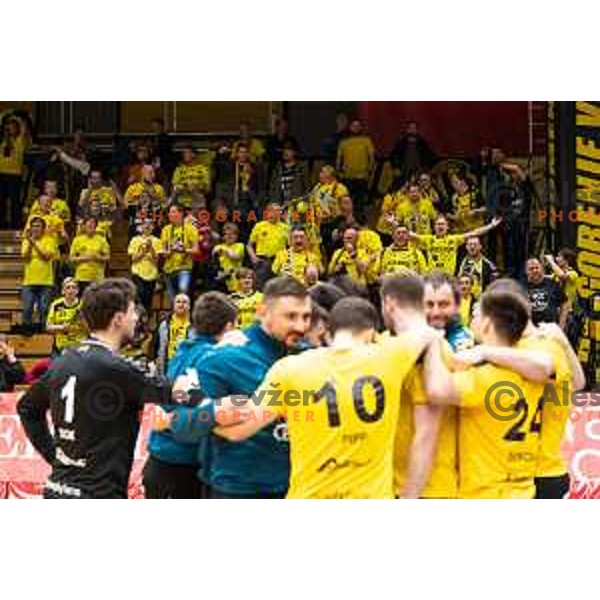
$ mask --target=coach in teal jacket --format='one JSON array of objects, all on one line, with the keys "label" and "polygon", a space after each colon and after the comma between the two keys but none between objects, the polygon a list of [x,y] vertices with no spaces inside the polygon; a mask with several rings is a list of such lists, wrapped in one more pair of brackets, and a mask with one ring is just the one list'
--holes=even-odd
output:
[{"label": "coach in teal jacket", "polygon": [[[209,398],[214,399],[233,394],[250,395],[257,389],[272,365],[296,346],[308,330],[311,312],[310,299],[303,285],[288,276],[270,280],[264,290],[264,304],[260,322],[244,330],[246,341],[240,345],[225,345],[208,352],[196,366],[202,393]],[[276,422],[244,442],[230,442],[210,433],[210,460],[200,456],[205,468],[198,474],[210,487],[212,498],[271,498],[284,497],[289,483],[289,446],[287,438],[287,425],[283,422]],[[175,440],[185,442],[198,442],[210,429],[212,423],[202,421],[196,416],[206,408],[206,403],[195,409],[181,408],[179,412],[190,414],[169,423]],[[207,451],[206,446],[200,445],[201,455]]]}]

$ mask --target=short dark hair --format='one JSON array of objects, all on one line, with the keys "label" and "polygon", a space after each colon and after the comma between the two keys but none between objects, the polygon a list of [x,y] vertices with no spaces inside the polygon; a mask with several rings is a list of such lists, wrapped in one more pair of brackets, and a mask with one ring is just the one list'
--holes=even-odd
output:
[{"label": "short dark hair", "polygon": [[250,275],[252,276],[255,282],[256,282],[256,274],[254,270],[246,267],[240,267],[236,272],[236,279],[240,280]]},{"label": "short dark hair", "polygon": [[313,300],[311,306],[312,306],[310,324],[311,328],[316,326],[320,322],[324,322],[328,327],[329,321],[329,312],[324,308]]},{"label": "short dark hair", "polygon": [[521,337],[529,321],[529,313],[527,305],[520,296],[512,292],[500,291],[487,291],[482,295],[480,304],[482,316],[490,318],[498,335],[511,345],[517,342]]},{"label": "short dark hair", "polygon": [[267,282],[264,288],[264,297],[266,302],[283,297],[290,296],[300,299],[305,299],[308,295],[307,288],[300,282],[296,279],[290,276],[281,276],[272,279]]},{"label": "short dark hair", "polygon": [[308,290],[308,292],[313,302],[317,304],[329,312],[333,308],[338,301],[347,296],[346,292],[334,284],[325,282],[319,282]]},{"label": "short dark hair", "polygon": [[192,314],[192,326],[197,333],[215,336],[222,334],[229,323],[235,323],[238,314],[238,310],[235,304],[224,294],[220,292],[212,291],[203,294],[199,296],[194,304]]},{"label": "short dark hair", "polygon": [[130,280],[123,278],[111,278],[92,283],[85,291],[82,298],[82,315],[90,331],[102,331],[108,329],[115,315],[119,312],[126,312],[131,304],[136,298],[136,288]]},{"label": "short dark hair", "polygon": [[342,299],[335,305],[329,315],[329,326],[332,333],[333,334],[340,330],[348,330],[354,333],[358,333],[370,329],[376,329],[378,322],[378,317],[377,312],[373,305],[368,301],[362,298],[352,296]]},{"label": "short dark hair", "polygon": [[425,285],[430,285],[435,291],[444,285],[448,285],[452,291],[453,296],[456,304],[460,304],[461,297],[460,288],[456,279],[441,271],[433,271],[425,277]]},{"label": "short dark hair", "polygon": [[417,275],[409,275],[405,276],[399,275],[391,275],[384,278],[381,289],[381,294],[382,298],[389,297],[401,306],[408,306],[422,310],[424,303],[424,283],[423,278]]},{"label": "short dark hair", "polygon": [[516,280],[508,278],[500,278],[493,281],[486,287],[486,292],[503,293],[510,293],[519,297],[525,304],[528,311],[529,317],[531,317],[531,305],[528,293],[522,285]]},{"label": "short dark hair", "polygon": [[561,249],[558,253],[558,255],[562,256],[567,263],[570,267],[574,267],[576,265],[577,257],[577,252],[571,248],[566,247]]}]

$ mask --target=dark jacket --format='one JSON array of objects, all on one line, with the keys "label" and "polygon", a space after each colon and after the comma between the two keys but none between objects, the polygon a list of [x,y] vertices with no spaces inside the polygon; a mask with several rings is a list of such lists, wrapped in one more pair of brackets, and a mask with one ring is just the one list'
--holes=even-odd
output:
[{"label": "dark jacket", "polygon": [[10,364],[5,356],[0,359],[0,392],[9,392],[13,391],[15,385],[23,383],[25,376],[25,371],[21,362],[17,360],[15,363]]}]

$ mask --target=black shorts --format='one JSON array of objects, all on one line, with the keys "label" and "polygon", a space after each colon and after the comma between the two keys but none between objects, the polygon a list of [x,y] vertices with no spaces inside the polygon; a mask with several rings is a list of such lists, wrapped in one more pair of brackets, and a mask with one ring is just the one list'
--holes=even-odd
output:
[{"label": "black shorts", "polygon": [[570,477],[567,472],[563,475],[554,477],[545,477],[535,478],[536,492],[535,499],[563,499],[565,495],[569,492],[570,486]]},{"label": "black shorts", "polygon": [[201,499],[207,497],[207,492],[204,484],[199,480],[197,475],[198,467],[194,465],[179,465],[169,464],[150,456],[145,464],[143,475],[143,483],[145,490],[145,498],[150,499]]}]

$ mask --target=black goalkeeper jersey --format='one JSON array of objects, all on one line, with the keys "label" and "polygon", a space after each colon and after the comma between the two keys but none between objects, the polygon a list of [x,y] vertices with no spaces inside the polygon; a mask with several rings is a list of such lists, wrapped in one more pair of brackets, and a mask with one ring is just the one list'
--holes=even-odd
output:
[{"label": "black goalkeeper jersey", "polygon": [[[107,345],[95,340],[87,340],[77,347],[65,350],[62,355],[53,361],[49,371],[18,402],[18,411],[26,433],[34,446],[53,468],[44,491],[46,497],[79,498],[126,498],[129,477],[133,460],[143,406],[147,402],[168,402],[170,398],[169,384],[164,380],[151,378],[131,362],[114,352]],[[49,409],[53,426],[51,434],[47,420]]]}]

